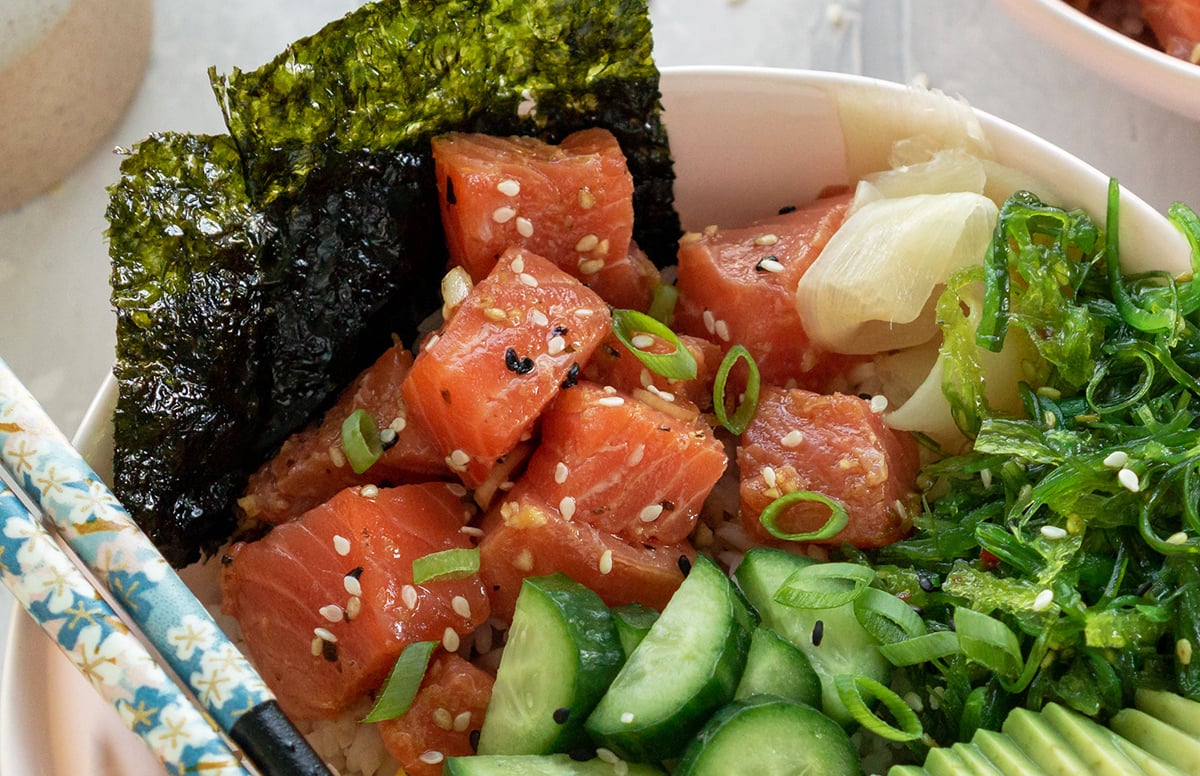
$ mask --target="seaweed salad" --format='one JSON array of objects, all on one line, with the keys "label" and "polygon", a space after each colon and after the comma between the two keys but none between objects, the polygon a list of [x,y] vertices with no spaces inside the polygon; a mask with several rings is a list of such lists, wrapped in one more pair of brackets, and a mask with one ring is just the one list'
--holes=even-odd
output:
[{"label": "seaweed salad", "polygon": [[672,204],[673,167],[664,130],[646,0],[601,0],[586,4],[565,0],[388,0],[365,5],[288,48],[256,71],[209,75],[230,133],[221,135],[160,134],[139,142],[124,160],[108,206],[112,297],[118,320],[117,338],[114,485],[117,495],[171,563],[180,567],[216,550],[236,526],[231,504],[251,471],[397,336],[410,343],[422,318],[439,304],[439,282],[446,265],[429,139],[450,130],[532,135],[553,142],[580,128],[603,126],[619,139],[635,181],[635,239],[659,265],[670,261],[680,229]]}]

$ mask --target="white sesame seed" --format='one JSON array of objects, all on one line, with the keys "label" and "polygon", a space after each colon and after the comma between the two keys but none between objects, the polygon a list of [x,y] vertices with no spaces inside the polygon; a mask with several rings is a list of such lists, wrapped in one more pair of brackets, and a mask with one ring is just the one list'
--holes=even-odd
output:
[{"label": "white sesame seed", "polygon": [[707,332],[711,334],[715,333],[715,317],[711,310],[705,309],[702,314],[702,322]]},{"label": "white sesame seed", "polygon": [[547,351],[550,356],[558,355],[564,352],[566,348],[566,340],[560,335],[555,335],[548,341]]},{"label": "white sesame seed", "polygon": [[492,214],[493,221],[499,224],[506,223],[516,216],[516,210],[510,207],[502,206],[494,210]]},{"label": "white sesame seed", "polygon": [[596,204],[596,200],[593,194],[586,187],[578,189],[578,201],[581,208],[586,209],[590,209]]},{"label": "white sesame seed", "polygon": [[481,528],[473,526],[462,526],[459,530],[460,533],[477,538],[483,536],[484,532]]},{"label": "white sesame seed", "polygon": [[449,456],[449,460],[455,465],[460,466],[465,466],[470,460],[470,455],[461,449],[454,449]]},{"label": "white sesame seed", "polygon": [[568,520],[572,519],[576,509],[576,501],[574,497],[566,496],[561,499],[559,505],[559,509],[563,517]]},{"label": "white sesame seed", "polygon": [[1043,589],[1036,597],[1032,605],[1033,611],[1044,611],[1052,605],[1054,598],[1054,594],[1052,590],[1048,589]]},{"label": "white sesame seed", "polygon": [[407,426],[407,422],[406,418],[402,416],[398,416],[392,420],[388,427],[392,431],[397,435],[404,431]]},{"label": "white sesame seed", "polygon": [[347,593],[353,596],[362,596],[362,590],[360,581],[355,575],[346,575],[343,579],[344,588]]},{"label": "white sesame seed", "polygon": [[779,273],[784,271],[784,265],[774,258],[767,258],[758,262],[757,267],[762,270],[774,273]]},{"label": "white sesame seed", "polygon": [[407,584],[402,587],[401,594],[402,601],[408,610],[414,610],[418,602],[418,594],[416,588],[412,585]]},{"label": "white sesame seed", "polygon": [[609,764],[615,764],[620,758],[615,753],[608,749],[600,746],[596,751],[597,758]]},{"label": "white sesame seed", "polygon": [[440,340],[440,335],[435,333],[428,338],[424,343],[422,347],[423,351],[428,351],[432,349]]},{"label": "white sesame seed", "polygon": [[310,643],[310,653],[315,657],[319,657],[323,654],[324,648],[324,643],[320,638],[314,637]]},{"label": "white sesame seed", "polygon": [[520,182],[514,179],[506,179],[499,182],[496,187],[499,192],[507,196],[514,197],[520,193]]},{"label": "white sesame seed", "polygon": [[444,756],[441,752],[434,750],[427,750],[419,755],[419,760],[425,764],[434,765],[443,762]]},{"label": "white sesame seed", "polygon": [[516,217],[516,228],[519,235],[526,238],[531,237],[534,231],[533,225],[531,221],[524,217]]},{"label": "white sesame seed", "polygon": [[986,468],[979,471],[981,483],[985,489],[990,489],[992,482],[992,474],[990,470]]},{"label": "white sesame seed", "polygon": [[633,712],[623,712],[619,720],[624,724],[632,724],[635,718]]},{"label": "white sesame seed", "polygon": [[653,377],[647,368],[643,368],[639,375],[639,381],[643,388],[649,388],[653,383]]},{"label": "white sesame seed", "polygon": [[525,268],[524,260],[522,256],[516,256],[510,264],[510,270],[514,273],[518,274],[524,272]]},{"label": "white sesame seed", "polygon": [[435,725],[439,728],[443,730],[449,731],[453,729],[453,718],[448,709],[439,706],[432,714],[432,718]]},{"label": "white sesame seed", "polygon": [[335,445],[329,447],[328,453],[331,460],[335,467],[340,468],[344,467],[346,464],[346,459],[344,454],[339,446]]},{"label": "white sesame seed", "polygon": [[583,253],[595,249],[599,243],[599,238],[594,234],[588,234],[578,240],[575,246],[575,251]]},{"label": "white sesame seed", "polygon": [[331,604],[320,607],[319,611],[320,615],[329,622],[334,623],[341,622],[344,618],[344,613],[340,606],[334,604]]},{"label": "white sesame seed", "polygon": [[569,475],[569,469],[564,461],[560,461],[555,465],[554,478],[555,482],[560,485],[565,483]]},{"label": "white sesame seed", "polygon": [[612,550],[606,549],[600,554],[598,565],[598,569],[602,575],[612,572],[613,562]]},{"label": "white sesame seed", "polygon": [[601,240],[596,249],[599,254],[603,255],[607,255],[610,247],[610,241],[606,239]]},{"label": "white sesame seed", "polygon": [[597,400],[597,404],[609,407],[616,407],[624,404],[624,398],[620,396],[606,396]]},{"label": "white sesame seed", "polygon": [[604,259],[589,259],[579,262],[578,268],[581,274],[588,275],[596,274],[604,268],[605,264]]},{"label": "white sesame seed", "polygon": [[776,244],[779,239],[777,235],[770,233],[757,236],[754,241],[755,245],[760,246],[770,246]]},{"label": "white sesame seed", "polygon": [[870,399],[869,406],[871,411],[877,414],[884,412],[888,406],[888,400],[886,396],[880,395],[875,395]]},{"label": "white sesame seed", "polygon": [[776,473],[772,466],[763,466],[760,471],[762,477],[767,486],[772,488],[777,486],[777,482]]},{"label": "white sesame seed", "polygon": [[529,312],[529,319],[536,325],[541,326],[545,326],[549,325],[549,319],[543,312],[535,308]]},{"label": "white sesame seed", "polygon": [[919,713],[923,711],[924,705],[919,695],[912,691],[908,691],[903,697],[903,699],[907,705],[915,711]]},{"label": "white sesame seed", "polygon": [[656,385],[651,384],[646,387],[648,392],[668,402],[674,402],[676,397],[673,393],[659,389]]},{"label": "white sesame seed", "polygon": [[472,720],[472,711],[463,711],[454,717],[452,727],[457,732],[462,732],[468,729]]},{"label": "white sesame seed", "polygon": [[1136,472],[1127,468],[1121,468],[1117,474],[1119,483],[1125,488],[1131,492],[1136,493],[1140,490],[1140,481]]},{"label": "white sesame seed", "polygon": [[464,618],[470,619],[471,615],[471,607],[469,601],[461,595],[457,595],[452,598],[452,607],[455,613]]},{"label": "white sesame seed", "polygon": [[447,652],[457,652],[461,644],[460,638],[457,632],[451,628],[447,627],[443,633],[442,644]]},{"label": "white sesame seed", "polygon": [[1176,655],[1178,660],[1181,665],[1186,666],[1190,665],[1193,652],[1192,642],[1186,638],[1181,638],[1176,643]]},{"label": "white sesame seed", "polygon": [[578,308],[574,311],[573,315],[577,317],[586,318],[590,317],[595,314],[595,310],[588,308]]},{"label": "white sesame seed", "polygon": [[487,307],[482,311],[484,316],[490,320],[499,321],[507,319],[507,315],[503,309],[496,307]]},{"label": "white sesame seed", "polygon": [[636,466],[643,460],[645,452],[645,444],[639,444],[630,455],[627,462],[630,467]]},{"label": "white sesame seed", "polygon": [[655,341],[652,336],[642,333],[644,334],[638,334],[631,338],[630,342],[633,347],[639,349],[645,349],[653,346]]},{"label": "white sesame seed", "polygon": [[1187,543],[1188,539],[1187,532],[1181,531],[1173,534],[1166,539],[1167,544],[1180,545]]},{"label": "white sesame seed", "polygon": [[1103,460],[1104,465],[1109,468],[1118,469],[1123,468],[1128,463],[1129,457],[1125,451],[1118,450],[1111,453]]},{"label": "white sesame seed", "polygon": [[714,330],[716,335],[722,340],[726,342],[730,340],[730,333],[728,323],[724,320],[716,320],[714,324]]},{"label": "white sesame seed", "polygon": [[360,613],[362,608],[362,603],[360,598],[356,596],[352,596],[348,600],[346,608],[346,615],[347,619],[352,620],[356,618]]},{"label": "white sesame seed", "polygon": [[333,535],[333,546],[338,555],[345,556],[349,554],[351,547],[350,541],[347,538],[340,535]]},{"label": "white sesame seed", "polygon": [[781,444],[785,447],[790,448],[798,447],[803,441],[804,437],[803,432],[793,429],[786,434],[781,440]]},{"label": "white sesame seed", "polygon": [[643,508],[639,514],[639,521],[647,523],[652,522],[658,518],[663,513],[664,509],[661,504],[652,504]]},{"label": "white sesame seed", "polygon": [[379,488],[375,485],[371,484],[361,486],[360,491],[360,495],[365,498],[372,500],[378,496],[379,492]]},{"label": "white sesame seed", "polygon": [[518,276],[521,283],[528,287],[534,288],[538,288],[538,282],[535,277],[527,273],[522,272]]},{"label": "white sesame seed", "polygon": [[1057,540],[1065,538],[1068,536],[1068,532],[1061,527],[1049,525],[1045,525],[1040,528],[1040,532],[1042,536],[1048,539]]},{"label": "white sesame seed", "polygon": [[462,485],[458,483],[447,483],[445,488],[453,495],[459,498],[464,498],[467,494],[467,489]]},{"label": "white sesame seed", "polygon": [[337,643],[337,636],[327,629],[322,627],[318,627],[313,630],[314,635],[319,639],[326,642],[333,643]]}]

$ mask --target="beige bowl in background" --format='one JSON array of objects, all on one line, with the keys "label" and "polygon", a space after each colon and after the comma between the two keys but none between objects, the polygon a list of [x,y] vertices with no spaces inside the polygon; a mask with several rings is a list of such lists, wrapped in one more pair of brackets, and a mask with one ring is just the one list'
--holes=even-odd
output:
[{"label": "beige bowl in background", "polygon": [[141,80],[148,59],[151,34],[152,0],[0,0],[0,211],[7,210],[47,190],[64,177],[107,136],[126,109]]}]

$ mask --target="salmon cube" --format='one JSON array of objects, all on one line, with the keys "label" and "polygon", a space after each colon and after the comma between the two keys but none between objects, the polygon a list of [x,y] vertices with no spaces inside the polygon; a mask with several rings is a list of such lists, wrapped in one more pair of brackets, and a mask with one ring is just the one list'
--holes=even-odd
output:
[{"label": "salmon cube", "polygon": [[489,618],[489,601],[479,575],[413,584],[412,561],[437,551],[471,548],[472,540],[460,530],[475,510],[463,501],[459,484],[435,483],[378,489],[371,486],[348,488],[292,522],[277,526],[261,540],[235,544],[222,562],[222,611],[238,619],[250,657],[288,715],[295,719],[332,718],[381,685],[406,645],[414,642],[467,636]]},{"label": "salmon cube", "polygon": [[[904,537],[911,527],[910,510],[920,458],[918,446],[911,434],[889,428],[867,400],[843,394],[821,395],[803,390],[768,387],[761,392],[756,415],[740,439],[737,456],[740,473],[740,517],[750,537],[767,544],[778,544],[760,523],[761,512],[780,496],[796,491],[811,491],[840,501],[847,509],[850,523],[833,538],[817,543],[836,544],[847,542],[863,549],[883,546]],[[787,534],[817,531],[830,516],[829,507],[817,501],[801,501],[786,508],[777,523]]]},{"label": "salmon cube", "polygon": [[448,464],[470,488],[485,482],[496,462],[533,433],[536,421],[561,388],[581,368],[610,329],[612,320],[606,303],[590,290],[543,258],[523,249],[510,249],[484,280],[475,286],[440,332],[426,342],[401,390],[413,418],[432,434]]},{"label": "salmon cube", "polygon": [[[658,392],[665,392],[673,397],[685,399],[704,411],[711,409],[713,379],[722,359],[722,349],[711,341],[689,335],[678,335],[681,342],[697,361],[697,377],[690,380],[666,378],[649,369],[611,332],[603,341],[584,368],[582,374],[587,380],[604,385],[610,385],[626,393],[653,388]],[[649,342],[637,344],[645,353],[668,354],[674,352],[674,345],[660,336],[643,333]]]},{"label": "salmon cube", "polygon": [[[368,483],[398,485],[453,477],[444,462],[444,455],[420,425],[409,418],[400,387],[413,365],[413,355],[398,343],[390,348],[341,393],[335,404],[319,419],[287,439],[277,454],[250,477],[246,491],[237,504],[246,517],[257,521],[275,524],[292,519],[324,502],[346,487]],[[383,453],[371,467],[360,474],[355,473],[345,457],[342,441],[342,422],[358,408],[368,412],[387,440]]]},{"label": "salmon cube", "polygon": [[798,282],[842,222],[850,201],[847,194],[821,199],[805,207],[739,228],[711,229],[683,236],[678,253],[678,300],[675,321],[677,331],[716,341],[725,350],[735,344],[743,344],[754,358],[764,382],[779,385],[792,384],[818,391],[847,369],[847,357],[827,355],[809,341],[794,303]]}]

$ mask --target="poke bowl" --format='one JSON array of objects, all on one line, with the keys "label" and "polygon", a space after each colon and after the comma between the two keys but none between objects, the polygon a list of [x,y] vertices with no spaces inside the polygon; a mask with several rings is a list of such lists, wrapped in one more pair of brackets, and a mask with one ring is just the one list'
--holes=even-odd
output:
[{"label": "poke bowl", "polygon": [[[969,130],[944,141],[970,147],[1005,169],[996,186],[1034,190],[1039,197],[1066,208],[1081,208],[1103,222],[1111,193],[1106,175],[1021,129],[939,94],[856,76],[778,69],[686,67],[664,69],[661,83],[663,114],[675,163],[675,202],[686,234],[702,234],[710,224],[742,224],[776,214],[784,205],[809,203],[830,190],[845,190],[866,174],[891,168],[895,140],[941,132],[940,111],[969,116]],[[152,773],[156,767],[143,748],[90,693],[25,618],[17,616],[5,670],[0,773]],[[1130,271],[1162,267],[1181,274],[1189,269],[1189,245],[1172,223],[1127,191],[1120,195],[1121,260]],[[75,441],[103,477],[112,473],[112,418],[117,398],[112,378],[101,389]],[[211,566],[189,568],[184,576],[216,611],[220,600],[217,574]],[[353,756],[366,773],[394,773],[395,764],[382,753],[360,752]],[[330,734],[348,747],[367,748],[358,732]],[[50,678],[47,692],[29,677],[44,670]]]},{"label": "poke bowl", "polygon": [[1200,119],[1200,105],[1194,97],[1200,87],[1200,67],[1193,61],[1170,55],[1083,12],[1064,0],[1000,0],[999,4],[1028,32],[1059,49],[1070,58],[1116,85],[1147,100],[1191,119]]}]

